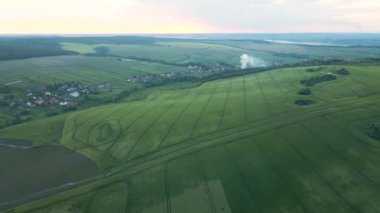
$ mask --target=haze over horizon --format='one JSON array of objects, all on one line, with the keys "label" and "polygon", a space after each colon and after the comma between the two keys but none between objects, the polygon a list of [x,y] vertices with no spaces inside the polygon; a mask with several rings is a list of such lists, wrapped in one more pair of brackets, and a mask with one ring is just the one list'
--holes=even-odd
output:
[{"label": "haze over horizon", "polygon": [[192,2],[181,0],[163,0],[159,2],[152,0],[68,0],[64,1],[58,0],[2,0],[0,10],[0,34],[138,34],[161,33],[165,34],[174,33],[262,33],[335,32],[340,33],[345,32],[356,33],[379,32],[380,26],[380,0],[366,0],[360,1],[350,0],[240,0],[232,2],[225,0],[203,0]]}]

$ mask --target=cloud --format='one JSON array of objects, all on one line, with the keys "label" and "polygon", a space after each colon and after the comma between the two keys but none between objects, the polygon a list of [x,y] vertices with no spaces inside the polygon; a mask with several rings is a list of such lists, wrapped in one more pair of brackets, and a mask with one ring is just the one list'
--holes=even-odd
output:
[{"label": "cloud", "polygon": [[332,32],[354,32],[379,31],[380,9],[380,0],[244,0],[199,0],[195,1],[179,0],[67,0],[2,0],[0,11],[0,33],[24,32],[81,33],[161,33],[220,32],[311,32],[315,31]]},{"label": "cloud", "polygon": [[[210,25],[216,26],[216,28],[223,29],[228,32],[310,32],[321,30],[328,32],[343,32],[347,31],[351,32],[360,31],[379,31],[379,28],[375,28],[373,24],[368,23],[380,22],[380,13],[378,13],[380,2],[379,0],[365,0],[361,1],[353,0],[240,0],[236,1],[224,0],[212,0],[191,2],[187,2],[175,0],[162,0],[160,3],[170,10],[173,14],[183,14],[190,17],[196,17]],[[365,22],[349,18],[348,14],[357,13],[367,13],[372,11],[378,14],[373,16]]]}]

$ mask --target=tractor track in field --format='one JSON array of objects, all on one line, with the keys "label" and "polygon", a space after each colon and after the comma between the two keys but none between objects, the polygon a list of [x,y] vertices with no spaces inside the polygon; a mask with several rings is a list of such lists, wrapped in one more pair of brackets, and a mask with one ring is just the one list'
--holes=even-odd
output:
[{"label": "tractor track in field", "polygon": [[89,199],[86,204],[85,211],[83,212],[91,212],[89,211],[91,206],[91,205],[93,201],[100,191],[101,190],[106,187],[99,187],[98,189],[94,190],[94,193],[93,191]]},{"label": "tractor track in field", "polygon": [[[113,119],[115,120],[119,120],[120,125],[121,124],[120,120],[121,121],[126,118],[129,114],[134,112],[139,109],[138,106],[136,106],[134,105],[133,104],[135,103],[133,101],[132,104],[130,104],[127,106],[133,105],[133,108],[132,106],[131,108],[133,109],[128,109],[126,113],[123,113],[123,117],[122,115],[119,119]],[[119,109],[118,109],[107,114],[107,116],[113,116],[121,111],[122,111],[126,108],[126,104],[122,104]],[[105,120],[101,120],[92,125],[89,131],[87,131],[87,139],[88,137],[88,136],[92,130],[94,128],[99,124],[103,122]],[[96,114],[98,114],[102,113],[100,112]],[[122,132],[122,129],[121,130]]]},{"label": "tractor track in field", "polygon": [[107,153],[103,150],[99,149],[100,148],[94,145],[88,144],[78,140],[75,137],[75,135],[77,132],[76,124],[75,124],[77,117],[75,117],[79,114],[76,114],[74,118],[73,117],[74,127],[74,132],[71,136],[70,139],[81,145],[81,147],[71,147],[71,145],[70,144],[66,145],[66,147],[76,152],[80,153],[80,150],[83,149],[87,148],[91,148],[103,154],[103,156],[106,156],[110,158],[111,159],[116,160],[113,156]]},{"label": "tractor track in field", "polygon": [[[122,132],[125,132],[137,122],[141,119],[153,109],[161,104],[161,102],[156,104],[152,106],[154,107],[149,107],[148,111],[145,111],[138,116],[137,119],[133,120],[127,127],[123,129],[121,128],[121,133],[117,139],[113,141],[113,142],[110,147],[107,148],[106,153],[108,153],[113,147],[120,138],[121,138]],[[120,124],[120,126],[122,126],[121,123],[121,121],[125,119],[130,113],[127,114],[121,117],[118,121]],[[134,110],[130,111],[132,112],[136,111]],[[136,108],[136,110],[138,109],[140,108]]]},{"label": "tractor track in field", "polygon": [[244,95],[243,93],[244,97],[244,122],[247,123],[247,99],[246,84],[246,75],[244,75],[243,78],[243,91]]},{"label": "tractor track in field", "polygon": [[246,177],[247,176],[244,176],[242,171],[239,165],[234,158],[234,154],[232,152],[228,147],[228,144],[224,144],[224,146],[223,147],[225,152],[228,157],[229,161],[231,162],[235,169],[243,186],[244,186],[244,190],[247,192],[251,199],[254,204],[253,206],[254,206],[253,212],[259,212],[256,205],[258,205],[255,203],[256,199],[256,194],[252,185]]},{"label": "tractor track in field", "polygon": [[[219,130],[222,131],[238,131],[242,128],[255,124],[267,121],[268,119],[268,117],[266,117],[265,118],[251,122],[247,124],[244,124],[238,125],[234,128],[226,128]],[[323,110],[328,109],[331,107],[342,107],[346,105],[344,104],[339,104],[339,105],[335,103],[331,103],[330,106],[325,106],[318,108],[314,109],[316,110],[304,112],[303,114],[305,114],[322,111]],[[295,116],[289,112],[293,112],[291,111],[284,111],[286,112],[277,113],[270,116],[269,117],[278,116],[285,116],[283,115],[291,116]],[[198,137],[193,137],[192,140],[195,140],[203,137],[207,137],[209,135],[218,133],[219,131],[215,132],[213,132],[209,134],[205,134],[197,136]],[[347,108],[349,109],[345,109],[341,110],[341,112],[348,111],[357,108]],[[183,141],[179,143],[188,142],[188,140],[187,140]],[[348,100],[347,103],[349,103],[353,100]],[[376,104],[371,104],[371,106],[374,105]],[[327,115],[329,114],[331,113],[327,113]]]},{"label": "tractor track in field", "polygon": [[[186,144],[179,144],[175,146],[171,146],[164,150],[153,153],[148,156],[144,156],[135,159],[122,165],[114,166],[109,169],[111,169],[109,174],[91,183],[75,184],[68,187],[59,186],[62,190],[51,189],[47,192],[40,192],[37,194],[31,195],[40,199],[49,195],[55,195],[59,196],[60,192],[67,193],[71,190],[78,190],[82,187],[85,187],[92,183],[103,184],[108,184],[111,182],[116,182],[123,179],[127,176],[138,173],[163,163],[189,154],[198,152],[205,149],[222,145],[228,143],[233,143],[237,140],[253,134],[277,127],[285,126],[301,120],[334,113],[342,111],[341,107],[346,111],[361,107],[361,104],[350,104],[349,109],[346,100],[335,105],[333,104],[308,112],[299,114],[295,116],[291,117],[291,119],[287,118],[261,123],[255,126],[243,127],[239,127],[240,130],[236,130],[232,132],[225,131],[223,135],[208,135],[204,138],[201,138],[194,143]],[[360,101],[360,99],[356,99],[355,101]],[[334,193],[337,193],[336,188]],[[38,194],[43,194],[42,196]]]},{"label": "tractor track in field", "polygon": [[[147,110],[146,112],[144,108],[144,113],[142,113],[135,119],[125,128],[124,129],[122,128],[120,132],[122,132],[121,133],[117,139],[113,141],[113,142],[105,151],[108,155],[109,153],[109,152],[114,146],[119,139],[120,139],[124,132],[126,132],[137,122],[150,112],[151,110],[160,105],[160,103],[156,103],[158,104],[155,104]],[[119,120],[118,120],[120,123],[121,125],[121,121],[128,115],[126,115]]]},{"label": "tractor track in field", "polygon": [[[205,138],[200,138],[195,142],[192,144],[178,144],[174,146],[169,146],[168,149],[174,149],[179,146],[183,146],[183,148],[186,148],[190,146],[194,146],[198,144],[201,145],[204,143],[209,142],[213,140],[217,140],[225,137],[238,135],[241,133],[245,133],[249,135],[247,132],[248,132],[263,128],[264,130],[259,131],[257,132],[262,132],[269,131],[273,124],[277,124],[277,127],[282,127],[298,121],[303,119],[301,118],[307,115],[312,115],[308,117],[306,118],[311,118],[319,116],[320,115],[313,115],[313,114],[317,113],[313,111],[314,112],[308,112],[294,118],[293,119],[295,120],[290,121],[287,119],[283,119],[277,122],[270,122],[266,124],[262,124],[255,127],[245,128],[240,130],[236,130],[230,133],[226,131],[224,135],[222,135],[212,136],[208,135],[207,134]],[[335,112],[336,111],[343,111],[338,108],[332,112],[324,113],[325,114],[331,114]],[[139,161],[140,160],[148,156],[142,156],[139,158],[133,159]],[[156,155],[161,153],[159,152],[154,152],[156,153],[149,153],[152,155]],[[316,112],[321,114],[322,109]],[[347,110],[356,109],[353,106],[352,108]],[[237,138],[244,138],[244,136],[241,136]],[[169,154],[174,152],[176,152],[171,150]],[[160,152],[162,152],[164,152],[168,150],[164,150]],[[179,151],[183,149],[181,149],[176,150]],[[361,107],[356,107],[356,108],[360,108]],[[344,106],[339,106],[342,107]]]},{"label": "tractor track in field", "polygon": [[200,172],[200,173],[202,180],[208,199],[209,203],[212,213],[216,213],[217,212],[215,206],[214,199],[211,192],[208,182],[208,179],[203,167],[202,167],[201,163],[199,159],[198,153],[195,153],[195,158],[197,162],[198,172]]},{"label": "tractor track in field", "polygon": [[[355,142],[358,146],[359,147],[366,151],[371,153],[375,155],[373,156],[377,158],[380,160],[380,156],[377,155],[380,153],[372,152],[375,150],[372,150],[372,146],[370,147],[369,148],[370,144],[364,142],[360,139],[353,135],[347,126],[348,125],[353,122],[360,121],[362,121],[362,119],[357,119],[347,122],[344,129],[340,127],[329,118],[326,116],[321,116],[321,120],[322,119],[327,123],[340,131],[347,131],[350,137],[355,139],[351,141]],[[342,137],[347,137],[347,136],[340,133],[339,135],[344,136]],[[372,118],[372,117],[373,116],[369,117]]]},{"label": "tractor track in field", "polygon": [[[123,104],[121,107],[116,110],[112,110],[112,112],[105,115],[106,119],[99,119],[99,121],[92,125],[87,132],[86,138],[86,142],[89,143],[89,138],[91,133],[98,125],[103,123],[105,121],[103,120],[108,120],[108,117],[110,117],[121,111],[125,109],[125,107]],[[128,114],[134,111],[136,109],[132,108],[133,109],[127,111],[129,112],[125,113]]]},{"label": "tractor track in field", "polygon": [[372,179],[366,175],[362,172],[356,169],[340,154],[333,149],[328,143],[325,138],[323,138],[308,127],[306,126],[302,123],[298,123],[298,125],[305,129],[307,132],[319,139],[320,142],[331,152],[336,156],[337,156],[343,165],[345,165],[357,175],[365,180],[370,183],[374,185],[376,185],[376,182]]},{"label": "tractor track in field", "polygon": [[296,146],[281,133],[279,132],[277,127],[277,133],[288,146],[292,148],[303,161],[316,175],[316,176],[322,185],[335,196],[336,200],[343,206],[341,207],[347,208],[353,212],[360,212],[356,206],[352,204],[344,197],[343,196],[336,187],[321,174],[319,166],[317,165],[311,160],[304,155]]},{"label": "tractor track in field", "polygon": [[[196,141],[195,145],[196,144],[200,142],[196,142],[198,141],[204,141],[216,139],[227,136],[232,134],[236,134],[253,129],[258,128],[262,126],[265,126],[265,124],[261,125],[259,123],[264,122],[264,124],[267,120],[268,119],[264,119],[259,121],[251,123],[248,125],[240,125],[235,128],[224,129],[224,135],[220,136],[217,134],[220,132],[215,132],[208,134],[201,135],[199,136],[184,140],[178,143],[171,146],[166,147],[171,148],[185,144],[188,144],[185,142],[189,142],[190,145],[192,141]],[[325,110],[327,110],[331,107],[336,108],[344,107],[343,111],[339,109],[340,112],[353,110],[357,108],[353,107],[347,109],[346,104],[353,101],[346,101],[348,103],[339,104],[338,103],[335,107],[335,104],[331,104],[331,106],[325,106],[317,109],[313,111],[306,112],[296,116],[298,117],[302,117],[303,115],[307,115],[322,112]],[[254,124],[259,124],[257,127],[252,127],[251,125]],[[146,155],[144,155],[138,158],[134,158],[137,160],[140,158],[146,157]],[[282,119],[281,118],[280,123],[285,121],[288,119]],[[147,153],[147,155],[153,154],[157,152],[149,152],[151,153]],[[332,113],[322,113],[322,115],[327,115]],[[288,117],[288,114],[283,114],[287,116],[284,117]],[[288,124],[286,124],[282,126],[286,126]]]},{"label": "tractor track in field", "polygon": [[346,76],[352,80],[350,81],[352,81],[360,85],[362,85],[363,89],[367,90],[369,93],[367,94],[378,93],[380,92],[380,90],[376,89],[378,90],[375,89],[374,91],[373,86],[371,86],[367,84],[363,83],[364,82],[359,79],[354,79],[353,80],[352,75],[348,75],[350,76]]},{"label": "tractor track in field", "polygon": [[198,116],[198,117],[195,124],[192,129],[188,137],[189,138],[187,139],[192,138],[193,135],[198,126],[203,115],[206,110],[206,109],[215,93],[216,89],[219,85],[221,83],[218,83],[214,86],[213,91],[209,96],[209,97],[206,102]]},{"label": "tractor track in field", "polygon": [[279,72],[281,72],[283,76],[287,76],[285,77],[290,80],[291,83],[290,84],[294,89],[298,89],[300,87],[296,86],[299,84],[299,81],[294,79],[294,77],[293,76],[288,74],[289,73],[286,73],[290,71],[284,71],[283,69],[279,69]]},{"label": "tractor track in field", "polygon": [[272,83],[273,81],[276,88],[279,92],[279,94],[282,94],[281,100],[282,98],[281,104],[282,104],[286,103],[288,95],[289,92],[286,92],[282,90],[277,81],[272,75],[271,72],[265,72],[269,77],[269,78],[271,81]]},{"label": "tractor track in field", "polygon": [[[282,70],[284,69],[280,69],[276,72],[282,73],[281,74],[286,81],[287,79],[288,84],[291,85],[292,88],[289,88],[286,90],[281,89],[283,94],[285,95],[285,101],[284,103],[290,99],[291,99],[294,92],[294,89],[298,89],[300,88],[295,85],[299,82],[297,82],[291,77],[286,73]],[[290,96],[288,95],[291,94]],[[278,83],[278,80],[277,81]]]},{"label": "tractor track in field", "polygon": [[[170,132],[171,129],[184,112],[185,111],[186,111],[196,98],[199,95],[196,95],[192,101],[190,101],[188,105],[182,110],[174,121],[172,125],[171,124],[167,132],[164,137],[164,139],[162,139],[156,149],[156,150],[159,149],[162,144]],[[165,112],[160,113],[160,115],[156,118],[154,120],[146,129],[144,132],[144,134],[140,137],[136,143],[136,144],[144,137],[145,133],[147,133],[156,121],[157,121],[172,108],[179,103],[176,102],[172,104],[168,107],[168,108],[163,111]],[[185,96],[186,97],[181,97],[184,99],[190,95],[192,91],[188,91]],[[132,150],[129,151],[132,152]],[[128,153],[127,157],[129,155]],[[202,90],[203,92],[203,89]]]},{"label": "tractor track in field", "polygon": [[[78,140],[77,137],[78,129],[82,126],[83,126],[87,123],[92,119],[96,117],[94,116],[84,121],[80,124],[77,124],[78,117],[83,113],[83,114],[91,112],[98,109],[100,107],[96,107],[94,108],[77,113],[74,115],[72,121],[73,119],[74,132],[72,138],[76,140]],[[95,125],[97,125],[104,121],[102,120],[98,122],[90,127],[90,129]],[[86,138],[88,137],[86,134]],[[117,110],[118,111],[122,109]],[[110,114],[112,114],[111,112]]]},{"label": "tractor track in field", "polygon": [[[194,97],[178,115],[175,119],[173,123],[172,123],[162,139],[159,144],[157,150],[161,149],[161,148],[165,142],[167,138],[170,134],[173,128],[178,122],[183,115],[189,108],[199,96],[198,94],[194,96]],[[205,89],[203,88],[201,91],[202,91]]]},{"label": "tractor track in field", "polygon": [[223,122],[224,118],[224,116],[228,100],[229,99],[231,90],[232,84],[233,79],[230,79],[229,85],[226,96],[225,95],[225,99],[224,101],[222,110],[221,115],[221,117],[217,127],[217,131],[221,129],[220,128]]},{"label": "tractor track in field", "polygon": [[[354,134],[351,129],[350,125],[355,122],[361,122],[363,125],[364,126],[368,124],[368,119],[373,119],[373,116],[367,116],[367,117],[356,119],[345,123],[345,125],[344,129],[349,132],[348,134],[352,136],[354,138],[360,143],[366,146],[368,150],[369,151],[375,154],[380,155],[378,154],[380,153],[375,151],[380,151],[379,148],[380,148],[380,144],[376,142],[377,143],[370,143],[369,140],[374,140],[370,138],[363,132],[360,132],[364,134],[361,136],[367,137],[367,140],[364,139],[364,138]],[[377,115],[376,117],[378,117]]]},{"label": "tractor track in field", "polygon": [[[174,120],[174,121],[170,126],[166,133],[165,134],[163,138],[160,142],[158,147],[157,150],[159,150],[165,142],[167,138],[170,134],[172,129],[177,123],[181,118],[183,115],[195,101],[205,89],[205,87],[203,87],[202,89],[201,87],[199,94],[195,93],[196,94],[190,102],[189,100],[189,102],[177,116]],[[190,91],[185,95],[187,96],[191,94],[191,91]]]},{"label": "tractor track in field", "polygon": [[102,155],[106,155],[112,159],[117,160],[111,155],[110,155],[103,150],[98,147],[99,146],[89,144],[85,142],[83,142],[76,138],[76,133],[77,135],[78,129],[79,127],[84,125],[86,122],[86,120],[83,124],[77,125],[76,122],[80,113],[78,113],[74,115],[73,122],[74,132],[70,138],[74,141],[78,143],[83,145],[84,146],[77,149],[70,148],[70,145],[68,145],[68,149],[69,148],[77,152],[79,152],[80,149],[85,149],[83,148],[89,147],[94,149],[102,153],[104,154]]},{"label": "tractor track in field", "polygon": [[[263,120],[268,118],[272,115],[268,115],[269,111],[268,106],[267,108],[267,103],[264,98],[259,86],[257,83],[256,77],[252,77],[245,83],[250,85],[248,86],[249,90],[251,90],[255,91],[260,98],[261,100],[265,100],[260,103],[261,102],[257,102],[261,104],[259,105],[264,105],[263,108],[264,108],[266,113],[265,114],[264,116],[257,120],[254,121]],[[254,122],[251,120],[254,118],[250,118],[246,123],[250,123]],[[258,113],[254,113],[253,117],[255,117],[257,114]]]},{"label": "tractor track in field", "polygon": [[132,201],[132,195],[133,195],[131,191],[128,191],[126,202],[125,213],[128,213],[132,212],[130,210],[132,205],[131,201],[132,203],[131,199]]},{"label": "tractor track in field", "polygon": [[283,177],[284,177],[275,164],[272,158],[265,149],[265,148],[262,147],[255,137],[250,137],[253,138],[254,143],[261,153],[263,153],[264,159],[267,159],[271,169],[274,171],[279,181],[287,187],[290,192],[290,193],[297,203],[301,208],[304,213],[306,213],[310,212],[306,207],[305,205],[297,195],[289,184]]},{"label": "tractor track in field", "polygon": [[134,158],[130,155],[133,154],[133,151],[135,148],[146,134],[160,118],[162,118],[174,105],[175,107],[175,103],[172,103],[165,109],[155,118],[153,120],[145,129],[141,135],[136,141],[128,152],[127,151],[126,159],[128,159],[130,160]]},{"label": "tractor track in field", "polygon": [[258,75],[255,75],[256,82],[260,91],[266,106],[266,110],[267,109],[269,113],[266,113],[272,115],[273,113],[272,114],[272,109],[270,107],[267,97],[264,92],[262,88],[262,86],[259,79]]},{"label": "tractor track in field", "polygon": [[171,207],[170,190],[169,183],[168,178],[169,180],[168,175],[168,163],[169,162],[165,163],[164,168],[164,177],[165,189],[166,203],[167,213],[171,213]]},{"label": "tractor track in field", "polygon": [[[344,129],[338,126],[332,120],[326,116],[322,116],[326,122],[327,122],[331,125],[334,126],[341,131],[343,131],[343,130],[348,133],[351,137],[355,139],[354,141],[364,149],[369,152],[375,155],[375,156],[380,154],[374,151],[373,148],[379,148],[372,145],[363,141],[363,140],[352,133],[348,125],[353,122],[360,121],[362,122],[364,120],[360,119],[356,119],[345,123],[344,128]],[[380,156],[378,157],[379,159],[380,157]]]}]

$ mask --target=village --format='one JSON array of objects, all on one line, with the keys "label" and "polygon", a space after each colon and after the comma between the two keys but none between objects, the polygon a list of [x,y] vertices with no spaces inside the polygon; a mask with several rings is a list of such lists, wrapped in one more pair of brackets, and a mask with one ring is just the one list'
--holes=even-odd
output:
[{"label": "village", "polygon": [[[210,74],[223,72],[231,69],[235,67],[218,63],[212,63],[207,65],[199,64],[193,64],[189,65],[186,67],[188,71],[185,75],[194,76],[201,76],[208,75]],[[184,75],[183,73],[169,72],[163,72],[165,73],[157,74],[150,74],[134,76],[127,78],[127,81],[133,83],[150,83],[154,81],[165,79],[170,80],[178,79],[179,77],[183,77]]]},{"label": "village", "polygon": [[99,89],[105,89],[110,87],[109,83],[100,84],[93,86],[85,85],[79,82],[66,82],[62,83],[57,83],[52,85],[42,86],[36,86],[31,89],[27,89],[26,91],[22,91],[11,89],[3,90],[3,94],[0,100],[0,107],[12,109],[12,114],[16,116],[29,116],[33,109],[44,109],[48,108],[47,113],[49,115],[49,110],[56,109],[54,112],[59,111],[64,111],[76,108],[81,105],[87,95],[99,93]]},{"label": "village", "polygon": [[[14,121],[10,121],[10,125],[35,118],[36,117],[56,115],[65,112],[75,110],[84,106],[88,106],[101,103],[118,101],[122,100],[125,96],[130,94],[137,90],[137,86],[127,89],[114,97],[106,99],[99,100],[93,96],[99,94],[103,91],[112,91],[112,85],[108,82],[99,83],[95,85],[89,85],[76,81],[66,82],[55,83],[48,85],[35,85],[29,86],[26,90],[7,85],[0,86],[0,107],[6,112],[15,117]],[[163,85],[168,83],[172,83],[192,80],[201,76],[207,76],[211,74],[223,72],[230,70],[231,66],[218,63],[210,64],[193,64],[185,66],[188,71],[184,73],[172,72],[165,72],[158,74],[149,74],[132,76],[125,78],[126,82],[142,86],[146,88]]]}]

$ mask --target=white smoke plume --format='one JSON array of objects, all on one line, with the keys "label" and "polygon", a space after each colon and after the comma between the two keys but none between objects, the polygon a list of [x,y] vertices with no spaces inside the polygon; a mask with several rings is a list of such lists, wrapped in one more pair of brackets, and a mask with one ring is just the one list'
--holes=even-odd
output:
[{"label": "white smoke plume", "polygon": [[268,65],[263,61],[259,59],[253,57],[247,54],[242,54],[240,58],[241,65],[241,69],[244,69],[258,67],[264,67]]}]

